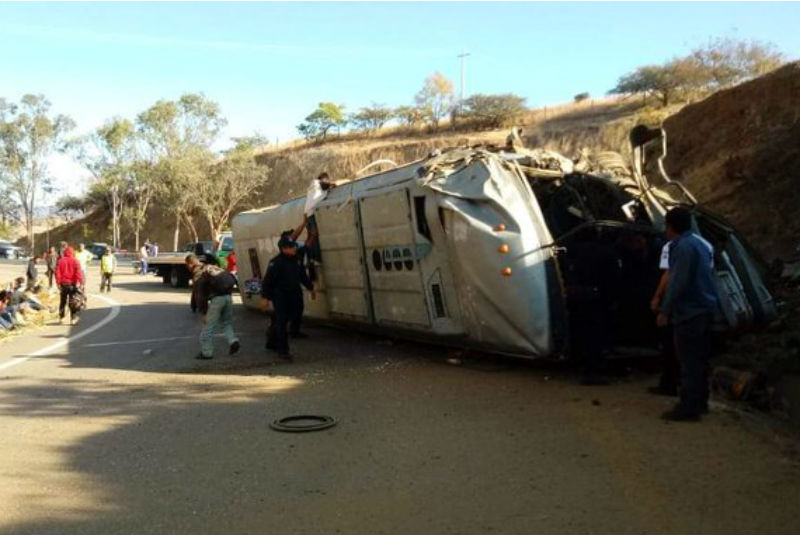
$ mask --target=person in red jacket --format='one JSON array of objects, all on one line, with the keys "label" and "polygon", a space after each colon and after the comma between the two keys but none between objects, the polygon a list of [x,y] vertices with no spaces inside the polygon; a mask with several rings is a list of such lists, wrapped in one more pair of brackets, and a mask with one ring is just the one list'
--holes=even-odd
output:
[{"label": "person in red jacket", "polygon": [[[70,246],[64,250],[62,258],[58,261],[55,274],[56,281],[60,289],[60,299],[59,312],[60,320],[63,324],[66,306],[72,295],[81,291],[83,283],[83,276],[81,267],[74,255],[74,251]],[[77,323],[80,313],[80,309],[74,310],[71,307],[70,313],[71,324]]]}]

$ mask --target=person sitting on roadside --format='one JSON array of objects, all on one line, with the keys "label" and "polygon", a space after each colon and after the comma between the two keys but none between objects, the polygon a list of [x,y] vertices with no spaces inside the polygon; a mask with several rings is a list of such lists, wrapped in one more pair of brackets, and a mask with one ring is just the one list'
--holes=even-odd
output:
[{"label": "person sitting on roadside", "polygon": [[24,322],[20,322],[20,318],[18,317],[16,308],[11,303],[11,293],[7,290],[0,290],[0,327],[5,330],[14,330],[17,326],[25,324]]},{"label": "person sitting on roadside", "polygon": [[26,286],[26,282],[23,277],[19,277],[15,281],[13,289],[10,293],[11,298],[10,303],[13,306],[18,307],[19,312],[23,312],[29,308],[37,311],[45,309],[43,304],[32,294],[37,287]]},{"label": "person sitting on roadside", "polygon": [[233,304],[231,295],[236,285],[236,280],[232,274],[215,265],[203,265],[195,254],[189,254],[185,259],[185,263],[193,278],[193,301],[198,310],[204,317],[204,327],[201,332],[200,339],[201,350],[196,359],[213,359],[213,338],[217,330],[221,328],[228,342],[230,355],[236,354],[240,348],[240,343],[234,332],[233,323]]},{"label": "person sitting on roadside", "polygon": [[[74,257],[74,252],[71,247],[67,247],[64,252],[64,256],[59,260],[56,271],[56,281],[60,289],[59,319],[62,324],[64,320],[66,307],[71,297],[80,292],[84,282],[83,275],[80,265]],[[80,315],[80,309],[76,308],[70,307],[70,317],[72,325],[78,322]]]}]

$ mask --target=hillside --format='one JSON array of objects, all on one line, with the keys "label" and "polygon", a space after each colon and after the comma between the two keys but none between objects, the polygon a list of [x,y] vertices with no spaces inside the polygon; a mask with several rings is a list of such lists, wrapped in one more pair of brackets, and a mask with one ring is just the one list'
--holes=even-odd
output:
[{"label": "hillside", "polygon": [[[666,164],[670,176],[684,181],[700,200],[729,218],[767,259],[788,258],[797,253],[800,220],[794,217],[800,196],[797,186],[800,165],[800,63],[792,63],[770,74],[727,90],[720,91],[697,103],[660,110],[643,107],[640,98],[600,100],[531,111],[524,121],[524,141],[528,147],[547,147],[571,157],[584,147],[593,150],[613,150],[629,156],[627,137],[630,128],[641,122],[652,124],[662,121],[668,133],[669,152]],[[269,148],[257,156],[258,162],[271,168],[271,175],[263,193],[250,199],[244,209],[277,203],[304,194],[308,180],[325,170],[336,180],[352,178],[360,169],[381,158],[403,163],[424,157],[434,149],[463,145],[504,143],[508,129],[489,131],[403,134],[387,131],[372,137],[345,137],[322,144],[295,143],[287,147]],[[51,238],[90,241],[107,241],[109,216],[97,213],[51,232]],[[172,217],[157,208],[151,211],[142,239],[148,237],[166,247],[172,246]],[[207,238],[208,228],[198,219],[196,228]],[[131,248],[130,232],[123,230],[124,242]],[[190,240],[183,229],[180,242]]]},{"label": "hillside", "polygon": [[[467,132],[445,132],[436,134],[398,135],[386,135],[373,138],[345,139],[320,145],[304,144],[283,149],[265,151],[256,158],[273,171],[263,199],[265,205],[304,194],[309,179],[326,170],[335,179],[351,178],[362,168],[378,159],[388,159],[401,164],[425,157],[433,150],[456,146],[483,144],[504,144],[509,128],[498,130]],[[627,133],[643,116],[649,119],[654,112],[643,106],[638,99],[634,102],[608,98],[599,102],[587,102],[531,111],[522,123],[525,145],[531,147],[546,147],[571,156],[584,147],[594,150],[611,150],[623,153],[628,153]]]},{"label": "hillside", "polygon": [[800,161],[800,62],[794,62],[764,76],[730,89],[717,92],[699,103],[687,106],[667,119],[664,124],[669,142],[665,166],[671,177],[682,181],[708,206],[729,218],[767,259],[780,258],[788,259],[797,254],[800,243]]}]

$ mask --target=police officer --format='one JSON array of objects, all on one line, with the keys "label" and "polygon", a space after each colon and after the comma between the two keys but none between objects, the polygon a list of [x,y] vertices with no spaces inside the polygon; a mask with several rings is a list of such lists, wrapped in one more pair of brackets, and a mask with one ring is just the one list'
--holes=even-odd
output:
[{"label": "police officer", "polygon": [[618,259],[612,247],[599,239],[571,243],[567,247],[566,292],[570,316],[570,328],[572,336],[572,349],[582,368],[581,385],[608,385],[608,379],[604,374],[605,352],[609,345],[610,316],[613,302],[617,292],[619,276],[619,266]]},{"label": "police officer", "polygon": [[312,292],[313,286],[301,264],[296,260],[297,250],[297,243],[289,236],[282,236],[277,244],[281,253],[271,260],[262,283],[262,297],[272,302],[273,310],[273,326],[268,333],[267,347],[275,350],[281,358],[291,360],[288,343],[288,322],[302,312],[303,298],[301,284]]}]

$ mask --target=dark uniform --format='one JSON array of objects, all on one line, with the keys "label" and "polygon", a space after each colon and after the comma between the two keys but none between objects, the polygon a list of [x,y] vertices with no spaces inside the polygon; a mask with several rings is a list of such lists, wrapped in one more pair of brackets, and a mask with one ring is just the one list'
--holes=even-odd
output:
[{"label": "dark uniform", "polygon": [[262,296],[273,303],[273,314],[272,325],[268,333],[267,347],[274,349],[281,355],[289,355],[288,336],[288,322],[302,314],[303,306],[303,297],[301,284],[309,290],[314,289],[310,279],[297,258],[281,254],[271,260],[262,283]]},{"label": "dark uniform", "polygon": [[605,352],[609,344],[610,316],[619,274],[618,260],[611,247],[596,240],[571,244],[567,248],[566,286],[572,336],[573,352],[581,364],[584,384],[600,384],[605,382],[602,376]]}]

